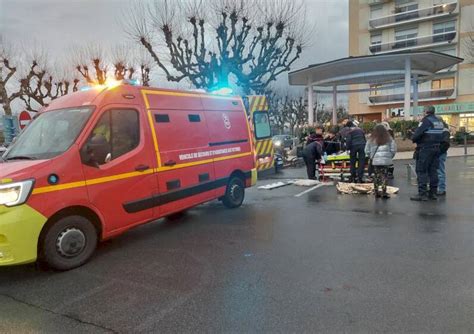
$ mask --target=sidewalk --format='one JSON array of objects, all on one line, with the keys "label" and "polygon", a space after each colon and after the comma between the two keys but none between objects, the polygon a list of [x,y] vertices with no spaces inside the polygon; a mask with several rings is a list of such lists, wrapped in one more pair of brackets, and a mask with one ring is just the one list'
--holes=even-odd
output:
[{"label": "sidewalk", "polygon": [[[464,156],[464,147],[453,147],[448,150],[448,157],[455,157]],[[412,151],[409,151],[405,152],[398,152],[395,156],[394,160],[409,160],[413,158],[413,153]],[[474,155],[474,147],[468,147],[467,151],[468,155]]]}]

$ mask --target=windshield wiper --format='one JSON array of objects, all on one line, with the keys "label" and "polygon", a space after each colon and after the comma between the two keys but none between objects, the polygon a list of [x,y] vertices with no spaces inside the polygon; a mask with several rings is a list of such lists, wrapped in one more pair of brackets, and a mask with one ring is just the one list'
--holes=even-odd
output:
[{"label": "windshield wiper", "polygon": [[37,159],[35,157],[27,156],[13,156],[11,157],[7,157],[4,159],[5,161],[14,160],[33,160]]}]

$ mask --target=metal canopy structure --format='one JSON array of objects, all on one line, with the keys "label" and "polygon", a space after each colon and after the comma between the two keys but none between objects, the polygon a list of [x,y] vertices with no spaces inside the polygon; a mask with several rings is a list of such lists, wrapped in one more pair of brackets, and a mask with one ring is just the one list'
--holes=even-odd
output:
[{"label": "metal canopy structure", "polygon": [[[374,85],[404,82],[405,92],[405,99],[404,103],[405,117],[409,117],[409,113],[412,87],[413,87],[413,102],[417,107],[418,83],[432,77],[439,71],[453,66],[463,61],[463,59],[446,54],[433,51],[424,51],[420,52],[406,52],[343,58],[328,62],[313,65],[289,73],[289,85],[307,86],[308,90],[308,107],[309,123],[314,124],[312,108],[313,102],[313,87],[327,87],[326,90],[319,90],[320,93],[333,93],[333,124],[337,123],[336,116],[337,86],[361,84]],[[342,92],[350,92],[365,91],[360,89],[350,90],[346,89]],[[331,91],[327,91],[328,87],[332,87]]]}]

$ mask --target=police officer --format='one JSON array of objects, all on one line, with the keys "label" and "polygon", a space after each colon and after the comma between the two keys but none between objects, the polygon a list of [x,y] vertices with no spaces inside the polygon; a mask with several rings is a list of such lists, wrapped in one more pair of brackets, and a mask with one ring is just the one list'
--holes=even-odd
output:
[{"label": "police officer", "polygon": [[417,144],[415,153],[418,188],[418,194],[409,198],[414,201],[427,201],[428,199],[437,200],[438,176],[437,171],[439,166],[440,144],[443,139],[443,134],[444,124],[435,115],[435,108],[432,106],[425,106],[424,111],[424,117],[415,131],[412,137],[412,141]]}]

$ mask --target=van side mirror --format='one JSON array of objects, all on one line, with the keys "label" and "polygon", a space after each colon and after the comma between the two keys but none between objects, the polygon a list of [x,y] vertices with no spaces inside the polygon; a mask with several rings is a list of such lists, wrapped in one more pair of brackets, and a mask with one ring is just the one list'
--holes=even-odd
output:
[{"label": "van side mirror", "polygon": [[96,134],[91,137],[81,150],[81,159],[84,164],[89,166],[96,167],[111,161],[111,146],[104,136],[101,134]]}]

